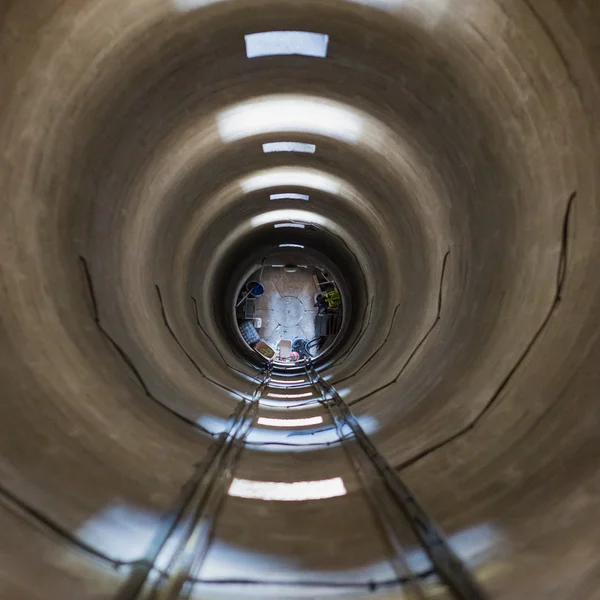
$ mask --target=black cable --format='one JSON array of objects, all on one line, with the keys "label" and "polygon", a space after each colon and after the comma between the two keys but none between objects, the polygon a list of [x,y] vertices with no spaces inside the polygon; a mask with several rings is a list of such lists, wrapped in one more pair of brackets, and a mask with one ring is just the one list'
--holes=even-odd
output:
[{"label": "black cable", "polygon": [[317,348],[317,350],[322,345],[324,341],[326,336],[318,336],[306,343],[306,350],[309,357],[314,357],[311,352],[313,348]]}]

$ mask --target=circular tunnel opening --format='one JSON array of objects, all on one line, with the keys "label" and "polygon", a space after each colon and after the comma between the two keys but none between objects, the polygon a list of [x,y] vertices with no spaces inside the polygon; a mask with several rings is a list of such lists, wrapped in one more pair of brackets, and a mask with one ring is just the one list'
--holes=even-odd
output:
[{"label": "circular tunnel opening", "polygon": [[360,316],[367,296],[367,285],[361,264],[339,237],[333,234],[325,227],[316,227],[307,221],[303,227],[277,227],[284,223],[277,222],[252,231],[249,238],[244,238],[217,267],[219,275],[216,279],[215,288],[218,297],[224,298],[223,306],[216,306],[214,315],[233,351],[244,353],[250,361],[260,365],[263,360],[272,361],[275,368],[293,368],[309,358],[317,364],[334,361],[339,352],[358,334]]},{"label": "circular tunnel opening", "polygon": [[334,276],[325,265],[314,262],[314,258],[303,253],[304,245],[289,242],[280,244],[278,253],[263,258],[261,266],[243,281],[237,293],[235,303],[235,319],[242,337],[248,346],[277,365],[289,366],[307,358],[314,359],[335,346],[343,325],[349,325],[344,320],[344,295],[350,303],[347,287],[336,280]]}]

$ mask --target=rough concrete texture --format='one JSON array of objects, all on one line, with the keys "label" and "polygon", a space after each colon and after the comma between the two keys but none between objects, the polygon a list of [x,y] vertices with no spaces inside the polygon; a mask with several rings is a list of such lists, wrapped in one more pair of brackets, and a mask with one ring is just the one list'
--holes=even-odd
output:
[{"label": "rough concrete texture", "polygon": [[[224,255],[248,245],[263,229],[261,214],[274,209],[267,192],[310,192],[311,202],[277,201],[277,209],[305,209],[355,255],[365,280],[364,317],[347,338],[345,359],[323,365],[322,375],[335,384],[381,450],[448,535],[492,598],[600,599],[600,369],[600,238],[598,234],[600,206],[600,4],[595,0],[115,0],[1,0],[0,5],[0,531],[0,597],[10,599],[112,599],[127,571],[114,565],[142,557],[155,528],[234,407],[256,388],[256,374],[225,344],[212,302]],[[275,448],[248,444],[239,466],[246,478],[283,481],[291,475],[311,479],[337,475],[348,481],[348,496],[305,505],[228,499],[217,524],[213,550],[204,568],[232,575],[254,556],[259,577],[280,567],[285,577],[326,577],[336,582],[388,577],[390,555],[340,447]],[[246,59],[244,33],[291,29],[329,34],[328,59],[288,56]],[[297,166],[328,177],[325,190],[308,183],[262,190],[247,183],[258,170]],[[317,144],[316,154],[263,154],[262,143],[293,140]],[[197,597],[288,597],[282,588],[211,591]],[[315,414],[274,404],[269,414]],[[327,594],[361,596],[361,589],[337,589]],[[404,598],[402,591],[383,590],[381,598]],[[426,594],[440,599],[440,588],[433,581]]]}]

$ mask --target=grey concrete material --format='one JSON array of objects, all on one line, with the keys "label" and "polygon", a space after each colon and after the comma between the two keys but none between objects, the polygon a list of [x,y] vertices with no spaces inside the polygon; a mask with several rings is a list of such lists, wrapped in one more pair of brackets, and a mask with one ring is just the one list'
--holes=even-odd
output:
[{"label": "grey concrete material", "polygon": [[[289,502],[273,504],[266,512],[264,501],[228,498],[223,509],[216,531],[218,541],[211,550],[201,576],[232,578],[238,576],[281,581],[303,579],[320,581],[350,581],[389,580],[396,576],[385,556],[389,553],[382,541],[380,533],[373,520],[372,513],[361,496],[306,502]],[[265,533],[258,539],[246,526],[246,521],[238,519],[241,513],[248,515],[254,525]],[[232,561],[236,541],[245,552],[257,552],[245,559]],[[340,511],[349,511],[359,526],[348,528],[346,521],[338,517]],[[320,536],[310,534],[317,518],[322,525]]]},{"label": "grey concrete material", "polygon": [[[234,402],[205,388],[155,322],[154,282],[164,284],[177,333],[210,373],[235,385],[238,380],[213,359],[209,343],[194,334],[188,294],[190,253],[180,233],[209,222],[214,232],[195,264],[198,287],[220,242],[236,223],[261,211],[260,198],[230,195],[230,213],[203,201],[238,175],[275,163],[260,154],[260,142],[289,136],[267,134],[240,144],[222,144],[214,130],[213,109],[259,94],[284,90],[325,94],[375,115],[398,134],[403,144],[377,150],[373,135],[355,147],[312,134],[320,151],[302,164],[324,168],[371,192],[363,223],[343,205],[351,200],[324,198],[318,211],[336,218],[362,242],[373,227],[366,217],[371,209],[387,218],[379,240],[361,253],[376,299],[375,320],[357,350],[333,375],[350,375],[384,339],[396,304],[403,302],[389,347],[348,388],[348,401],[394,375],[434,319],[440,260],[449,246],[452,255],[440,324],[396,386],[356,406],[379,423],[376,442],[396,464],[456,434],[476,416],[522,352],[552,299],[565,200],[577,188],[576,207],[569,234],[568,277],[563,301],[544,334],[502,394],[495,409],[471,431],[404,471],[423,502],[452,534],[492,522],[491,553],[507,562],[507,570],[480,567],[496,597],[594,597],[597,579],[596,492],[597,289],[598,143],[598,10],[594,2],[441,2],[397,4],[389,14],[356,3],[322,2],[294,7],[248,2],[238,14],[235,1],[184,14],[161,2],[13,2],[2,18],[2,101],[0,105],[2,201],[2,396],[7,398],[3,454],[28,501],[35,495],[71,525],[118,497],[132,507],[145,506],[152,492],[163,495],[150,510],[164,509],[201,450],[180,425],[145,400],[138,386],[92,324],[75,256],[87,250],[98,269],[105,310],[135,318],[128,334],[117,332],[140,361],[150,358],[175,407],[221,417]],[[286,27],[325,29],[331,33],[331,60],[318,63],[286,58],[249,63],[243,57],[242,34],[250,28]],[[33,450],[51,443],[60,449],[55,462]],[[178,204],[179,184],[192,170],[198,173]],[[198,115],[207,115],[207,129],[200,128]],[[91,229],[91,200],[97,208]],[[176,473],[167,485],[164,473]]]},{"label": "grey concrete material", "polygon": [[303,303],[295,296],[290,295],[282,297],[276,302],[273,309],[275,318],[281,327],[291,327],[299,325],[304,315],[305,309]]},{"label": "grey concrete material", "polygon": [[282,452],[262,455],[259,461],[255,452],[244,452],[236,471],[236,476],[248,479],[262,481],[283,481],[287,482],[329,479],[339,476],[348,481],[347,489],[353,493],[360,493],[361,489],[354,472],[345,452],[340,446],[329,450],[325,448],[316,450],[310,453]]},{"label": "grey concrete material", "polygon": [[[58,525],[87,538],[90,523],[93,530],[88,541],[93,544],[103,541],[102,524],[106,522],[108,531],[114,531],[114,527],[132,527],[131,533],[138,539],[147,539],[149,525],[154,526],[177,496],[180,487],[193,471],[193,465],[204,452],[209,440],[147,398],[138,383],[130,374],[119,357],[91,323],[91,317],[72,311],[71,324],[80,323],[79,336],[61,336],[59,345],[50,344],[50,353],[44,357],[36,353],[44,348],[41,343],[29,346],[29,353],[24,355],[23,343],[3,344],[1,365],[3,393],[0,445],[2,485],[25,503],[40,511]],[[69,374],[69,367],[78,370],[77,383],[62,379]],[[119,558],[126,548],[107,540]],[[58,372],[51,364],[55,360],[63,360],[66,367]],[[105,357],[101,369],[96,362],[101,355]],[[44,383],[38,378],[45,372]]]},{"label": "grey concrete material", "polygon": [[2,550],[0,554],[0,592],[3,598],[18,600],[47,598],[49,594],[68,600],[100,600],[112,598],[126,578],[127,567],[118,570],[111,565],[63,542],[53,534],[28,521],[24,517],[1,506],[0,511],[0,522],[2,530]]},{"label": "grey concrete material", "polygon": [[[346,497],[298,502],[271,502],[230,497],[226,500],[216,527],[216,542],[202,570],[202,577],[235,577],[266,578],[277,581],[301,578],[320,580],[360,581],[393,579],[395,574],[388,562],[390,552],[369,508],[343,449],[338,447],[310,454],[266,455],[259,463],[245,450],[234,477],[264,481],[311,481],[343,474],[344,483],[350,492]],[[227,553],[237,545],[246,552],[255,548],[259,553],[253,558],[250,554],[241,569],[237,560],[232,561]],[[348,527],[346,518],[341,518],[341,513],[352,515],[353,527]],[[321,531],[317,534],[313,528],[316,522],[320,523]],[[258,529],[252,530],[247,527],[248,520]],[[258,530],[263,531],[259,539],[254,532]]]}]

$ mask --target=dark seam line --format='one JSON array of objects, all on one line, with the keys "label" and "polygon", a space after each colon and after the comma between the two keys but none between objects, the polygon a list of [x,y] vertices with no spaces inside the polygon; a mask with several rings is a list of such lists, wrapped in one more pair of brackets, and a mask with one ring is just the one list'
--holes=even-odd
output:
[{"label": "dark seam line", "polygon": [[240,427],[248,416],[252,403],[243,402],[238,404],[229,417],[226,429],[220,434],[219,439],[213,442],[203,458],[195,465],[196,469],[189,480],[182,486],[180,494],[174,505],[164,514],[143,559],[136,562],[146,568],[142,572],[132,573],[127,582],[117,594],[117,598],[136,598],[146,583],[149,575],[153,569],[159,574],[161,579],[169,578],[169,571],[162,570],[156,567],[155,563],[166,545],[173,535],[201,486],[207,480],[208,486],[201,498],[201,506],[204,506],[214,485],[214,480],[218,473],[213,473],[212,468],[215,463],[218,467],[228,451],[228,444],[233,444]]},{"label": "dark seam line", "polygon": [[277,293],[280,297],[280,299],[284,297],[282,293],[281,292],[278,287],[277,282],[276,280],[272,280],[273,282],[273,284]]},{"label": "dark seam line", "polygon": [[[21,511],[25,513],[38,524],[87,553],[110,564],[116,568],[126,565],[133,564],[138,561],[120,561],[111,557],[76,537],[65,528],[55,522],[37,509],[31,506],[19,498],[3,486],[0,486],[0,493],[5,499],[9,503],[17,507]],[[11,510],[10,506],[6,506],[7,510]]]},{"label": "dark seam line", "polygon": [[253,446],[257,447],[264,446],[277,446],[296,447],[300,448],[307,447],[325,447],[337,445],[342,441],[339,440],[329,442],[324,442],[320,443],[316,442],[315,443],[299,444],[284,442],[246,442],[246,446]]},{"label": "dark seam line", "polygon": [[547,23],[542,18],[538,11],[537,11],[529,0],[523,0],[524,3],[538,22],[540,26],[548,38],[557,53],[565,69],[568,78],[570,82],[575,89],[580,100],[582,100],[582,96],[580,88],[575,78],[568,61],[555,36]]},{"label": "dark seam line", "polygon": [[[328,230],[322,226],[315,223],[309,224],[316,229],[324,232],[331,236],[337,237],[342,243],[346,248],[351,255],[357,265],[358,269],[362,276],[363,282],[365,281],[364,271],[363,270],[356,254],[346,241],[342,236],[334,232]],[[365,297],[368,301],[368,297],[365,291]],[[364,288],[366,291],[366,284]]]},{"label": "dark seam line", "polygon": [[[113,566],[116,570],[122,567],[150,564],[148,560],[144,558],[132,560],[118,560],[93,547],[80,539],[71,533],[65,528],[55,522],[40,511],[26,503],[4,487],[0,485],[0,493],[7,502],[32,518],[35,523],[29,523],[32,525],[37,524],[48,530],[64,541],[69,543],[86,553]],[[167,572],[164,570],[152,565],[152,569],[163,578],[167,576]],[[5,508],[10,511],[10,506],[5,506]],[[20,514],[16,516],[23,518]]]},{"label": "dark seam line", "polygon": [[104,336],[129,368],[147,396],[157,404],[174,416],[198,430],[213,437],[221,434],[212,432],[185,416],[181,414],[158,399],[152,394],[136,366],[127,354],[107,331],[100,322],[96,299],[95,292],[87,261],[84,257],[78,256],[83,267],[86,283],[87,281],[89,294],[92,300],[93,311],[93,319],[98,329]]},{"label": "dark seam line", "polygon": [[245,399],[242,395],[206,375],[198,364],[185,348],[178,338],[171,326],[168,320],[161,293],[159,286],[155,284],[159,302],[162,317],[165,325],[170,334],[178,346],[201,376],[205,379],[221,389],[233,394],[241,399]]},{"label": "dark seam line", "polygon": [[371,296],[370,303],[368,298],[368,305],[365,309],[362,322],[361,330],[359,334],[351,346],[345,354],[337,363],[335,366],[337,366],[345,361],[349,357],[352,352],[357,346],[361,340],[364,335],[369,324],[371,320],[374,301],[374,296]]},{"label": "dark seam line", "polygon": [[[318,229],[336,237],[341,241],[351,255],[355,262],[362,277],[365,291],[364,296],[368,303],[369,299],[366,288],[365,276],[357,256],[355,252],[351,248],[343,237],[336,233],[327,231],[321,226],[315,223],[309,224],[316,229]],[[336,366],[345,360],[354,349],[356,346],[355,342],[344,354],[333,366]],[[363,317],[363,324],[364,322],[364,315]]]},{"label": "dark seam line", "polygon": [[[164,512],[145,551],[144,556],[137,564],[138,569],[133,569],[126,581],[120,588],[114,600],[137,598],[140,591],[146,584],[148,577],[155,565],[156,561],[164,549],[165,545],[172,536],[177,527],[181,522],[195,494],[197,487],[205,477],[220,446],[229,435],[229,431],[224,431],[218,439],[212,442],[203,459],[196,464],[193,474],[181,487],[177,498],[168,510]],[[229,418],[233,419],[243,405],[241,402]]]},{"label": "dark seam line", "polygon": [[[195,584],[216,585],[262,585],[277,586],[300,587],[320,587],[343,588],[365,588],[374,590],[380,587],[401,585],[413,580],[413,577],[403,577],[394,579],[381,581],[355,582],[313,581],[285,581],[238,579],[219,579],[215,580],[201,579],[190,579],[189,581]],[[425,579],[436,574],[433,568],[425,571],[415,574],[415,578]]]},{"label": "dark seam line", "polygon": [[494,405],[512,378],[529,354],[536,343],[560,304],[566,278],[566,269],[568,254],[568,234],[573,204],[577,194],[576,190],[569,197],[563,221],[560,256],[557,277],[556,289],[552,303],[545,317],[520,356],[503,380],[500,385],[481,411],[469,424],[448,438],[424,450],[410,459],[403,462],[395,468],[401,470],[411,465],[472,430],[482,418]]},{"label": "dark seam line", "polygon": [[[453,597],[464,599],[485,599],[484,593],[461,560],[453,551],[441,529],[429,517],[419,505],[416,499],[402,481],[399,476],[365,433],[351,410],[344,402],[335,388],[326,384],[310,363],[306,373],[317,382],[323,392],[324,402],[335,420],[333,406],[345,424],[341,427],[348,426],[352,431],[356,442],[362,450],[374,469],[377,476],[401,511],[421,546],[430,559],[432,566],[441,581],[448,589]],[[410,581],[414,581],[419,577],[411,572]],[[312,369],[312,376],[308,369]]]},{"label": "dark seam line", "polygon": [[361,327],[361,331],[349,349],[345,352],[344,356],[339,359],[332,367],[336,367],[343,363],[351,354],[360,342],[365,334],[367,330],[371,320],[374,302],[374,296],[371,296],[369,305],[365,308],[365,312],[363,316],[363,323]]},{"label": "dark seam line", "polygon": [[83,256],[79,255],[79,259],[82,266],[84,275],[92,306],[93,321],[99,326],[99,313],[97,300],[94,287],[92,282],[91,275],[87,261]]},{"label": "dark seam line", "polygon": [[395,384],[411,362],[414,357],[425,343],[436,327],[441,319],[443,296],[443,287],[448,259],[451,251],[447,251],[443,259],[438,296],[437,313],[435,320],[423,337],[415,347],[407,359],[394,379],[373,391],[350,402],[348,402],[348,406],[352,406],[385,389]]},{"label": "dark seam line", "polygon": [[238,369],[230,365],[226,360],[218,347],[211,337],[206,331],[202,325],[199,319],[199,315],[197,301],[193,295],[191,298],[194,304],[195,310],[196,322],[198,326],[204,335],[210,342],[215,349],[218,354],[225,365],[232,370],[237,373],[242,375],[251,377],[253,381],[258,381],[258,379],[249,375]]},{"label": "dark seam line", "polygon": [[211,337],[208,334],[201,324],[199,318],[199,314],[197,300],[192,296],[191,298],[194,305],[195,314],[196,318],[196,322],[198,326],[204,335],[210,342],[215,349],[218,354],[225,365],[231,369],[239,373],[244,374],[243,372],[229,365],[218,347]]},{"label": "dark seam line", "polygon": [[561,243],[561,253],[557,275],[557,288],[556,301],[559,302],[562,300],[562,295],[567,275],[567,268],[569,253],[569,230],[573,204],[577,196],[577,192],[575,190],[570,196],[567,203],[566,212],[564,216]]},{"label": "dark seam line", "polygon": [[[319,401],[315,399],[310,401],[303,402],[289,406],[285,406],[286,410],[288,409],[292,409],[300,407],[319,404]],[[263,407],[268,408],[279,408],[278,406],[272,405],[266,405],[262,404]]]},{"label": "dark seam line", "polygon": [[304,432],[300,431],[287,434],[286,436],[287,438],[296,437],[303,437],[312,436],[324,432],[336,430],[335,426],[326,426],[316,430],[308,432]]},{"label": "dark seam line", "polygon": [[[214,541],[218,520],[227,496],[227,487],[232,478],[244,447],[244,440],[251,428],[258,408],[257,402],[254,400],[246,404],[244,409],[240,414],[240,418],[234,425],[227,436],[223,453],[216,457],[215,462],[217,469],[207,481],[206,488],[194,513],[199,517],[193,527],[191,535],[187,537],[186,546],[190,541],[201,525],[202,521],[208,519],[207,542],[201,555],[196,541],[195,545],[197,554],[188,572],[199,573]],[[189,598],[195,583],[195,577],[187,577],[181,585],[180,590],[181,597]],[[214,494],[218,494],[216,504],[211,512],[210,501]],[[164,574],[161,579],[170,579],[170,575]],[[186,587],[190,588],[186,595],[184,591]],[[255,396],[260,389],[261,383],[255,392]],[[243,430],[247,422],[248,428]],[[157,590],[157,583],[153,588]]]},{"label": "dark seam line", "polygon": [[356,371],[352,374],[347,376],[342,379],[332,382],[332,385],[337,385],[343,382],[356,376],[372,361],[385,345],[388,341],[393,329],[395,322],[396,317],[401,305],[399,303],[395,309],[393,315],[388,333],[382,343],[378,348],[362,366]]},{"label": "dark seam line", "polygon": [[[331,384],[331,401],[327,403],[327,409],[334,423],[339,439],[351,442],[343,444],[342,448],[357,477],[357,481],[361,482],[361,494],[371,512],[379,532],[383,539],[389,553],[388,560],[392,568],[398,577],[406,577],[410,583],[410,587],[417,586],[421,590],[416,577],[409,565],[399,537],[397,519],[391,513],[386,503],[376,496],[373,479],[373,473],[368,473],[362,462],[367,457],[377,480],[385,486],[385,481],[379,476],[377,467],[368,455],[359,438],[358,431],[362,429],[349,408],[347,409],[351,419],[344,412],[343,403],[335,387]],[[328,392],[318,374],[314,380],[321,392],[321,397],[325,399]],[[352,435],[348,436],[343,433],[345,428],[350,429]],[[357,430],[352,427],[351,418],[355,423]],[[362,461],[358,455],[361,452]]]},{"label": "dark seam line", "polygon": [[[254,391],[251,402],[244,403],[244,407],[230,429],[224,443],[223,451],[216,455],[214,463],[217,469],[207,481],[207,486],[200,503],[194,512],[198,518],[186,543],[191,540],[203,520],[208,519],[208,537],[202,553],[198,548],[196,540],[196,556],[188,573],[198,574],[214,541],[219,517],[227,497],[227,488],[230,481],[233,477],[245,446],[245,442],[259,411],[259,400],[263,393],[271,376],[271,368],[265,374],[263,380]],[[185,599],[189,597],[195,584],[195,577],[188,577],[181,584],[179,594],[184,593]],[[218,494],[216,505],[211,512],[210,503],[214,494]]]}]

